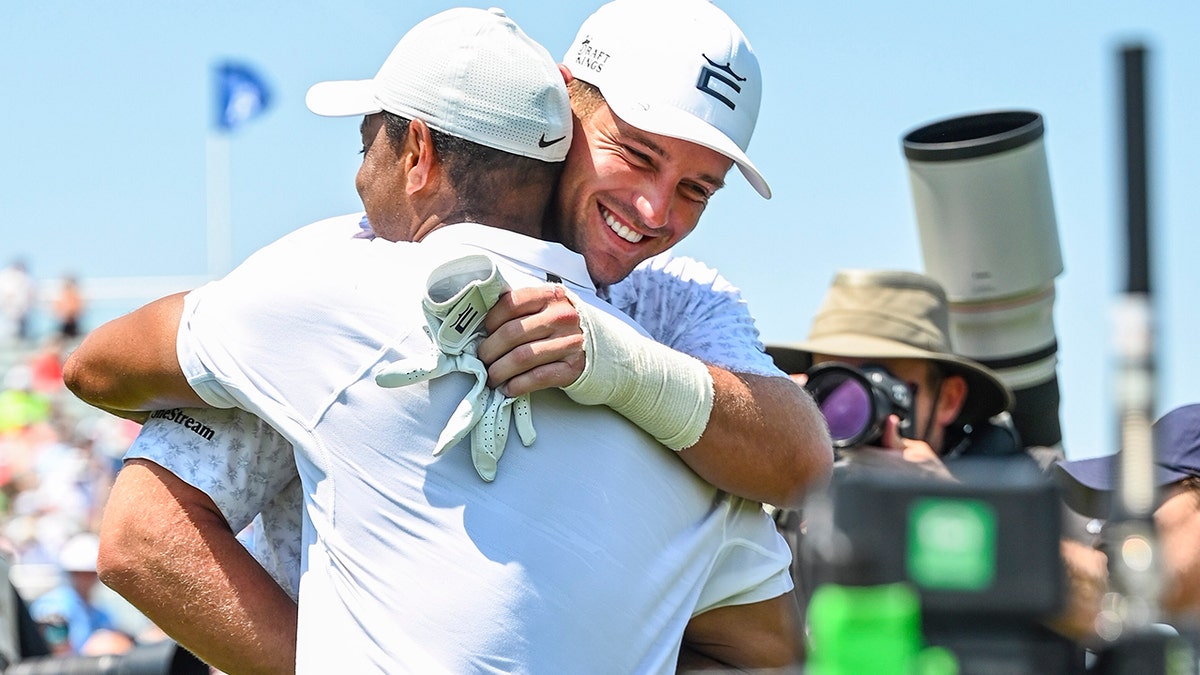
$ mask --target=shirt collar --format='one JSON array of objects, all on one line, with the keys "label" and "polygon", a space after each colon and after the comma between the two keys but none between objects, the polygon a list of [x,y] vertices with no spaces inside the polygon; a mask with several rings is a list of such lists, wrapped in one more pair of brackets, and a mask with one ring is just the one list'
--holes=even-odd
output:
[{"label": "shirt collar", "polygon": [[586,262],[582,256],[557,243],[549,242],[506,230],[474,223],[459,223],[440,227],[427,235],[422,241],[452,243],[472,246],[503,257],[518,264],[535,266],[577,286],[596,291],[587,271]]}]

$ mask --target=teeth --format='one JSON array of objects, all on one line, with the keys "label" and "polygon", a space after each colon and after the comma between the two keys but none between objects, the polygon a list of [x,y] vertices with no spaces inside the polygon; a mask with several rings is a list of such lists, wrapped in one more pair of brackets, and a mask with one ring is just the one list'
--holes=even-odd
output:
[{"label": "teeth", "polygon": [[643,235],[632,230],[627,226],[617,220],[609,210],[600,207],[606,223],[620,237],[631,243],[637,243],[643,239]]}]

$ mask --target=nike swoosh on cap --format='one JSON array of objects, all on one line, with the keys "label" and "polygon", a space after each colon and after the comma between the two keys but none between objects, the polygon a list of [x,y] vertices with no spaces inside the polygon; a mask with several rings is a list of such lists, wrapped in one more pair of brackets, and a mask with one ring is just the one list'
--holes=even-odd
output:
[{"label": "nike swoosh on cap", "polygon": [[539,139],[538,144],[540,148],[545,148],[553,145],[565,139],[567,137],[565,136],[549,140],[548,141],[543,133]]}]

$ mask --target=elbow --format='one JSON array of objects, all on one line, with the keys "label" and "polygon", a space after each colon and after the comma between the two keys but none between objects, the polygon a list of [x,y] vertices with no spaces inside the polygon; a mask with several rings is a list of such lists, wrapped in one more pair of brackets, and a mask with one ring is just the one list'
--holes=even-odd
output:
[{"label": "elbow", "polygon": [[799,508],[808,495],[823,489],[829,484],[833,474],[834,456],[832,442],[823,424],[818,427],[799,434],[792,439],[792,446],[786,456],[790,459],[786,475],[790,478],[781,486],[780,501],[771,504],[783,508]]},{"label": "elbow", "polygon": [[138,554],[141,543],[148,540],[137,531],[136,518],[124,517],[124,513],[106,513],[105,520],[100,533],[100,544],[96,563],[97,573],[102,583],[123,596],[127,597],[141,585],[140,576],[146,568],[145,562]]},{"label": "elbow", "polygon": [[68,391],[84,402],[105,411],[124,417],[130,417],[129,413],[151,409],[148,393],[138,386],[138,378],[122,373],[99,358],[93,358],[87,347],[86,338],[84,343],[65,360],[63,367],[63,382]]},{"label": "elbow", "polygon": [[826,488],[832,477],[835,455],[832,441],[826,428],[822,425],[818,433],[810,440],[805,449],[805,462],[806,490]]},{"label": "elbow", "polygon": [[825,488],[831,480],[833,471],[833,460],[831,447],[812,446],[793,464],[795,478],[789,484],[790,489],[783,494],[783,501],[774,505],[786,508],[799,508],[808,496]]},{"label": "elbow", "polygon": [[63,367],[63,378],[66,388],[78,397],[84,400],[85,386],[84,372],[79,363],[78,353],[71,353],[64,362]]},{"label": "elbow", "polygon": [[63,376],[64,384],[69,391],[80,399],[90,404],[99,405],[106,399],[107,389],[103,384],[103,378],[97,375],[94,368],[90,367],[82,346],[66,359],[63,366]]}]

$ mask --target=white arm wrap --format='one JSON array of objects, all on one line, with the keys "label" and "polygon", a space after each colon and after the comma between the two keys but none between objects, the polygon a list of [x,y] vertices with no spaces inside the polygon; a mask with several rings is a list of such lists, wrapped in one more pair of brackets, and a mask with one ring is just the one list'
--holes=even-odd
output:
[{"label": "white arm wrap", "polygon": [[671,449],[678,451],[694,445],[700,438],[707,425],[713,405],[713,381],[706,365],[696,358],[676,351],[643,336],[623,322],[585,303],[568,291],[568,295],[578,312],[583,333],[586,362],[582,375],[564,390],[572,400],[585,405],[606,405],[631,421]]}]

